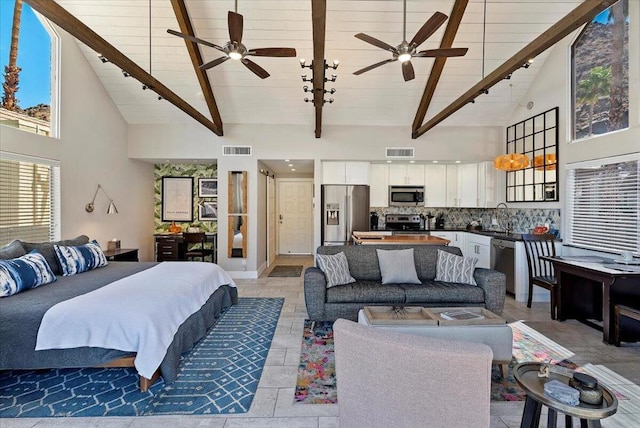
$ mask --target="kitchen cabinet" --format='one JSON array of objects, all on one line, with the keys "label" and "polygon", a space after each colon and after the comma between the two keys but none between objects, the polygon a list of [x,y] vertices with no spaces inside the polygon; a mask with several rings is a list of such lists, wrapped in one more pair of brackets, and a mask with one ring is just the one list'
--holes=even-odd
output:
[{"label": "kitchen cabinet", "polygon": [[466,247],[465,249],[466,236],[466,232],[454,231],[446,231],[434,230],[429,233],[433,236],[441,237],[450,241],[449,246],[459,247],[465,256]]},{"label": "kitchen cabinet", "polygon": [[477,164],[452,164],[446,165],[447,185],[446,195],[447,199],[447,206],[452,207],[478,207],[478,199]]},{"label": "kitchen cabinet", "polygon": [[323,173],[322,180],[322,184],[369,184],[369,162],[347,161],[327,161],[322,163],[322,169]]},{"label": "kitchen cabinet", "polygon": [[504,186],[503,173],[495,168],[493,162],[487,161],[478,164],[477,172],[478,172],[478,207],[495,208],[498,203],[504,200],[503,192]]},{"label": "kitchen cabinet", "polygon": [[370,207],[388,207],[389,167],[387,164],[371,164],[369,177],[370,183]]},{"label": "kitchen cabinet", "polygon": [[466,233],[466,251],[464,255],[467,257],[474,257],[479,260],[475,267],[489,269],[491,260],[491,237],[479,235],[471,233]]},{"label": "kitchen cabinet", "polygon": [[405,185],[420,186],[425,184],[425,169],[423,164],[393,164],[389,165],[389,185]]},{"label": "kitchen cabinet", "polygon": [[425,165],[424,168],[425,172],[424,176],[425,186],[425,207],[447,207],[447,170],[446,165],[439,165],[433,164],[431,165]]}]

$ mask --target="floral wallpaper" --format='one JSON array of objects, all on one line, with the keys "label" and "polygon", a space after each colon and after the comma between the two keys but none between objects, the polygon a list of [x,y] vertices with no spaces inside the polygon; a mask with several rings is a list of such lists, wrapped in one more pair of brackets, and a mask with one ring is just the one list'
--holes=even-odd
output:
[{"label": "floral wallpaper", "polygon": [[175,222],[185,230],[189,227],[196,227],[205,232],[217,232],[217,221],[199,221],[199,206],[204,202],[216,202],[218,198],[198,198],[198,178],[217,178],[217,164],[156,164],[154,168],[154,233],[167,233],[171,222],[161,222],[162,198],[162,177],[167,176],[190,177],[194,177],[193,198],[193,205],[194,221],[190,223],[184,222]]}]

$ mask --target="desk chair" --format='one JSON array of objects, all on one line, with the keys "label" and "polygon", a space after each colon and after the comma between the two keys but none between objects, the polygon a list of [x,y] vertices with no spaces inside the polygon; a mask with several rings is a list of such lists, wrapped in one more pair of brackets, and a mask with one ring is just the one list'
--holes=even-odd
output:
[{"label": "desk chair", "polygon": [[[211,258],[211,262],[214,262],[214,250],[205,248],[205,243],[206,237],[204,232],[199,232],[193,233],[183,232],[183,241],[187,247],[187,251],[185,252],[185,256],[187,260],[193,260],[199,257],[204,263],[205,257],[210,256]],[[196,244],[200,244],[199,246]]]},{"label": "desk chair", "polygon": [[523,234],[522,237],[526,251],[529,275],[529,283],[527,307],[531,308],[533,291],[533,286],[537,285],[550,291],[550,303],[551,319],[555,320],[557,317],[557,303],[559,290],[552,263],[540,259],[539,256],[556,256],[554,241],[556,236],[549,234]]}]

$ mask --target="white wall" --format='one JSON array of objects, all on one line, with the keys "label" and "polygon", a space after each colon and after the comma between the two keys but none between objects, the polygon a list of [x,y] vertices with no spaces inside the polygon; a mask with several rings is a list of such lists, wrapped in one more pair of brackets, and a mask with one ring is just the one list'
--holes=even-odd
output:
[{"label": "white wall", "polygon": [[[248,208],[249,215],[248,252],[245,267],[240,259],[228,259],[225,251],[219,254],[218,262],[223,268],[240,276],[250,275],[241,273],[245,270],[255,275],[267,256],[262,254],[265,237],[259,229],[263,194],[258,180],[259,160],[304,159],[315,160],[315,217],[320,218],[320,205],[321,161],[339,159],[381,161],[385,159],[385,147],[415,147],[416,160],[452,160],[471,161],[490,160],[503,151],[503,129],[499,127],[437,127],[416,140],[411,139],[409,127],[380,127],[324,126],[321,140],[314,138],[313,126],[242,125],[225,123],[225,136],[218,137],[194,121],[194,125],[130,125],[128,129],[129,153],[130,158],[162,162],[169,158],[176,161],[191,159],[206,160],[218,160],[219,189],[227,189],[227,171],[240,170],[249,171]],[[219,245],[226,246],[227,241],[226,194],[221,190],[219,197]],[[253,147],[252,157],[221,157],[221,145],[249,145]],[[320,227],[317,223],[314,233],[314,247],[320,244]]]},{"label": "white wall", "polygon": [[[64,32],[56,29],[61,36],[60,104],[60,139],[40,136],[0,125],[0,150],[56,160],[61,162],[61,233],[63,238],[71,238],[83,233],[98,241],[105,248],[109,239],[118,237],[125,248],[140,248],[141,260],[153,260],[153,165],[127,158],[127,125],[73,39]],[[99,194],[95,201],[96,210],[90,214],[85,212],[84,205],[91,200],[98,184],[102,185],[117,206],[120,214],[106,215],[108,200],[104,194]]]},{"label": "white wall", "polygon": [[[524,97],[520,101],[508,123],[512,124],[559,105],[559,164],[558,169],[560,184],[560,202],[556,204],[546,203],[544,207],[566,209],[566,164],[583,161],[640,152],[640,2],[630,0],[629,5],[630,22],[629,47],[629,92],[630,108],[628,129],[605,135],[596,136],[572,142],[571,135],[571,46],[582,29],[568,36],[556,45]],[[520,106],[526,105],[528,101],[534,101],[534,108],[530,110]],[[520,203],[518,207],[532,207],[540,204]],[[564,248],[567,252],[576,250]]]}]

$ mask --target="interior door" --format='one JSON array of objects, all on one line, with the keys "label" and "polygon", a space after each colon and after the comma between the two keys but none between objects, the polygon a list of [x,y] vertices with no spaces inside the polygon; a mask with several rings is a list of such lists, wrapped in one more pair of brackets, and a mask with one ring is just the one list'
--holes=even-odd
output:
[{"label": "interior door", "polygon": [[278,254],[311,254],[313,250],[313,179],[278,179],[277,184],[278,216]]},{"label": "interior door", "polygon": [[277,253],[277,248],[276,244],[277,240],[276,225],[277,219],[275,194],[276,196],[275,180],[271,177],[267,177],[267,267],[269,267],[275,260]]}]

